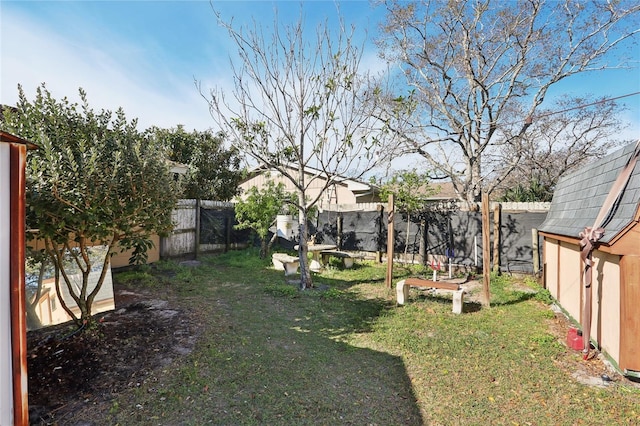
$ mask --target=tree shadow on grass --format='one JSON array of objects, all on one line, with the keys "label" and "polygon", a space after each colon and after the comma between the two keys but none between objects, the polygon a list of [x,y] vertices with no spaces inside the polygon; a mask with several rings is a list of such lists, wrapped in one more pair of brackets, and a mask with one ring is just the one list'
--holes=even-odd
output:
[{"label": "tree shadow on grass", "polygon": [[512,305],[524,302],[536,297],[536,292],[525,292],[516,290],[511,292],[507,296],[495,301],[494,300],[490,301],[492,306],[505,306]]}]

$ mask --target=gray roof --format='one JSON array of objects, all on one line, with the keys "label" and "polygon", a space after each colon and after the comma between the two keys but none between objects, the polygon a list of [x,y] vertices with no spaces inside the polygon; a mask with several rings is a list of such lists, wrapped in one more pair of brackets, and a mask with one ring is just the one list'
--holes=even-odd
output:
[{"label": "gray roof", "polygon": [[[580,232],[587,226],[593,226],[597,216],[614,182],[632,154],[636,144],[632,143],[613,153],[561,178],[556,187],[550,209],[544,222],[538,230],[553,234],[578,238]],[[620,232],[633,221],[640,202],[640,164],[636,164],[629,181],[610,219],[604,223],[605,235],[599,241],[607,244]]]}]

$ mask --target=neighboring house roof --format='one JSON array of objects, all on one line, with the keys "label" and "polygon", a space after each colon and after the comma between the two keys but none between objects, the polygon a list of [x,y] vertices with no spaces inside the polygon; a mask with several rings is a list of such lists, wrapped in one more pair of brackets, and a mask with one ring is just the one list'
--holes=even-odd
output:
[{"label": "neighboring house roof", "polygon": [[[603,158],[585,166],[576,171],[561,178],[556,187],[550,209],[544,223],[540,226],[539,230],[547,233],[578,238],[579,234],[586,227],[593,226],[603,204],[614,182],[634,151],[636,143],[633,143]],[[619,201],[612,214],[610,220],[604,224],[605,234],[599,241],[603,243],[608,243],[626,227],[635,220],[640,202],[640,165],[637,164]]]},{"label": "neighboring house roof", "polygon": [[429,196],[429,199],[440,200],[446,200],[457,199],[457,195],[453,186],[452,182],[445,182],[435,183],[433,182],[429,184],[430,188],[434,191],[432,195]]},{"label": "neighboring house roof", "polygon": [[[328,180],[331,176],[335,183],[344,185],[351,191],[355,193],[369,192],[373,190],[378,191],[377,187],[371,184],[359,180],[353,179],[336,174],[330,175],[323,171],[312,167],[306,166],[303,171],[310,176],[314,176]],[[277,170],[273,168],[268,168],[263,165],[257,165],[248,170],[247,176],[243,182],[245,182],[256,175],[265,172],[277,172]],[[285,167],[293,171],[297,171],[297,166],[293,165],[285,165]]]}]

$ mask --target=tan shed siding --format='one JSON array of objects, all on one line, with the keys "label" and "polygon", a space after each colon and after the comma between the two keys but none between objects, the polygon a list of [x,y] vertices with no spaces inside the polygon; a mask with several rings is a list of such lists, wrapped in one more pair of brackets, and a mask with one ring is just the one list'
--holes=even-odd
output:
[{"label": "tan shed siding", "polygon": [[559,300],[558,289],[558,270],[559,266],[558,257],[558,251],[559,241],[554,239],[546,238],[544,241],[544,256],[545,278],[545,286],[555,299]]},{"label": "tan shed siding", "polygon": [[592,299],[592,318],[591,337],[615,360],[619,360],[620,350],[620,275],[619,256],[608,254],[598,251],[594,251],[593,256],[594,261]]},{"label": "tan shed siding", "polygon": [[[134,250],[128,250],[124,252],[120,253],[120,249],[117,245],[114,250],[114,254],[111,259],[111,267],[115,268],[127,266],[129,265],[129,259],[133,251]],[[148,256],[147,263],[152,263],[158,261],[160,258],[160,237],[156,235],[149,237],[155,246],[146,251]],[[44,241],[40,240],[27,241],[27,246],[35,250],[40,250],[44,249]],[[74,245],[72,242],[71,244],[72,248]]]},{"label": "tan shed siding", "polygon": [[581,264],[579,248],[575,245],[560,241],[558,257],[559,257],[557,264],[559,269],[558,277],[560,285],[559,294],[557,298],[568,313],[577,321],[581,321],[581,285],[580,272]]},{"label": "tan shed siding", "polygon": [[621,298],[620,313],[622,326],[621,328],[619,365],[621,369],[640,372],[640,310],[637,308],[640,303],[640,256],[636,255],[628,255],[622,257],[620,261],[621,275]]},{"label": "tan shed siding", "polygon": [[[124,252],[120,253],[118,248],[114,251],[117,253],[112,256],[111,261],[111,267],[114,268],[124,267],[129,265],[129,259],[133,251],[134,250],[128,250]],[[155,235],[150,238],[154,246],[147,251],[147,257],[148,255],[147,263],[152,263],[157,262],[160,258],[160,236]]]}]

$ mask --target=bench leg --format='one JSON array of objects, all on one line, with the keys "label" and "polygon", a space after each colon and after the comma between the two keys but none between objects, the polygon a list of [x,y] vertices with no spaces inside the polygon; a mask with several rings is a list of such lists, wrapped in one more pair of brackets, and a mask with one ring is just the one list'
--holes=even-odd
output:
[{"label": "bench leg", "polygon": [[288,263],[284,263],[285,276],[287,276],[296,274],[299,266],[299,262],[286,262]]},{"label": "bench leg", "polygon": [[309,269],[314,272],[319,272],[322,270],[323,266],[319,261],[315,259],[311,259],[311,260],[309,263]]},{"label": "bench leg", "polygon": [[343,258],[344,266],[345,268],[349,269],[353,267],[353,258],[348,257],[344,257],[346,258]]},{"label": "bench leg", "polygon": [[409,286],[405,284],[405,280],[402,280],[397,283],[396,287],[397,303],[398,305],[402,305],[406,303],[408,301],[409,293]]},{"label": "bench leg", "polygon": [[460,290],[453,292],[453,303],[452,312],[455,314],[461,314],[463,310],[463,308],[464,290]]},{"label": "bench leg", "polygon": [[284,264],[280,261],[274,258],[272,261],[275,270],[285,270]]}]

